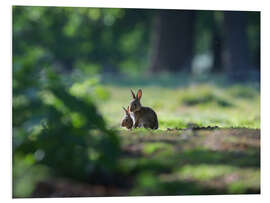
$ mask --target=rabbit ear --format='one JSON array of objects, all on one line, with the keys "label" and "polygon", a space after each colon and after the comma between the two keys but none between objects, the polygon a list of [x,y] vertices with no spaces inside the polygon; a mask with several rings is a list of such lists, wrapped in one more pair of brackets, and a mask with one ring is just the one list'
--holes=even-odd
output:
[{"label": "rabbit ear", "polygon": [[133,99],[135,99],[136,98],[134,93],[131,88],[130,90],[132,94]]},{"label": "rabbit ear", "polygon": [[122,107],[126,114],[128,114],[128,110],[123,107]]},{"label": "rabbit ear", "polygon": [[142,90],[140,88],[137,93],[137,97],[140,101],[142,94]]},{"label": "rabbit ear", "polygon": [[128,113],[130,113],[130,106],[128,106],[127,109]]}]

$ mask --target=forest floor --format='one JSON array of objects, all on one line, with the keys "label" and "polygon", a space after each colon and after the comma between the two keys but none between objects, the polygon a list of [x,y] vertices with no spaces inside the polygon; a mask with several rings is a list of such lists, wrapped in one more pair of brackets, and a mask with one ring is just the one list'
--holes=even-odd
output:
[{"label": "forest floor", "polygon": [[228,129],[192,127],[180,130],[176,129],[160,130],[155,131],[142,129],[138,129],[130,131],[126,130],[121,130],[122,146],[123,153],[119,160],[119,166],[124,172],[128,170],[129,176],[117,178],[123,182],[122,186],[109,185],[109,186],[80,183],[65,179],[55,179],[48,182],[40,182],[33,193],[33,197],[67,197],[90,196],[129,196],[152,195],[185,195],[220,194],[260,194],[260,130],[242,128]]},{"label": "forest floor", "polygon": [[139,171],[135,186],[132,190],[130,194],[137,195],[143,194],[148,195],[180,195],[203,194],[223,194],[260,193],[260,130],[254,130],[242,128],[234,129],[202,128],[192,127],[183,130],[171,129],[164,131],[160,130],[155,132],[142,130],[141,132],[123,132],[123,148],[127,155],[123,162],[126,167],[136,165],[135,169]]},{"label": "forest floor", "polygon": [[[99,89],[96,93],[107,99],[98,101],[98,107],[110,127],[117,129],[121,142],[122,154],[119,158],[119,168],[122,172],[122,176],[117,177],[118,185],[97,185],[82,183],[60,178],[41,182],[36,186],[32,197],[106,196],[173,195],[232,194],[260,193],[260,91],[258,83],[240,84],[225,83],[219,78],[206,78],[201,81],[187,80],[185,76],[179,77],[163,76],[152,80],[144,77],[134,78],[115,78],[103,79],[101,83],[103,90]],[[130,87],[135,93],[140,87],[143,91],[141,105],[152,107],[156,112],[159,120],[159,130],[134,129],[130,131],[126,129],[120,128],[120,122],[124,114],[122,106],[127,107],[131,99]],[[78,87],[87,95],[88,82],[83,83]]]},{"label": "forest floor", "polygon": [[209,126],[217,126],[221,128],[241,128],[260,129],[260,92],[259,83],[233,83],[217,77],[213,77],[201,79],[186,79],[185,76],[177,76],[173,77],[164,75],[164,76],[155,78],[155,80],[142,76],[139,81],[138,77],[126,79],[124,78],[109,79],[105,79],[103,86],[107,93],[108,97],[105,101],[99,101],[99,109],[104,116],[110,126],[115,128],[119,128],[121,119],[125,115],[122,106],[126,107],[130,104],[131,98],[130,88],[136,93],[138,89],[142,89],[141,105],[153,108],[157,114],[159,122],[159,129],[164,130],[168,128],[186,128],[190,122],[202,127]]}]

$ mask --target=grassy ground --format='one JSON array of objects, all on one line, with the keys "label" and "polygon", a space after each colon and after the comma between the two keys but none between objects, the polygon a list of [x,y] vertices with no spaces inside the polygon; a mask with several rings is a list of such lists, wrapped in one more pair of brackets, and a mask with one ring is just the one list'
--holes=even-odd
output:
[{"label": "grassy ground", "polygon": [[260,130],[239,128],[233,129],[201,129],[199,130],[190,128],[182,130],[159,130],[155,131],[142,129],[138,129],[130,131],[124,130],[119,131],[122,141],[122,148],[123,152],[119,159],[119,169],[122,171],[120,176],[116,178],[119,185],[105,185],[80,183],[73,180],[61,179],[55,179],[45,182],[40,182],[37,186],[32,196],[35,197],[61,197],[84,196],[136,196],[149,195],[153,196],[172,195],[183,195],[240,194],[256,194],[260,193]]},{"label": "grassy ground", "polygon": [[[156,82],[150,83],[151,81],[145,79],[136,83],[136,78],[133,84],[132,79],[126,85],[119,77],[118,82],[112,83],[105,82],[105,87],[111,97],[108,100],[100,104],[100,109],[110,125],[114,127],[119,127],[121,119],[124,115],[122,106],[128,107],[131,97],[129,87],[136,91],[141,87],[143,91],[143,95],[141,101],[142,105],[151,107],[155,110],[158,116],[160,129],[175,128],[185,128],[190,122],[201,126],[216,126],[225,128],[232,127],[242,127],[256,129],[260,128],[260,94],[258,88],[253,84],[218,84],[218,82],[212,82],[208,80],[187,82],[173,78],[171,82],[166,86],[161,79]],[[142,82],[147,81],[147,83]]]},{"label": "grassy ground", "polygon": [[[132,78],[120,77],[102,77],[101,85],[96,88],[94,92],[99,98],[104,98],[105,100],[97,99],[98,108],[106,120],[109,126],[116,129],[121,139],[122,154],[119,158],[119,170],[122,176],[117,178],[118,185],[104,185],[80,183],[73,180],[62,179],[61,177],[39,183],[35,188],[31,188],[21,195],[26,184],[23,180],[15,188],[15,196],[28,196],[33,189],[32,197],[88,196],[117,196],[140,195],[184,195],[207,194],[233,194],[260,193],[260,95],[258,83],[252,83],[238,84],[229,82],[222,77],[207,77],[193,78],[183,75],[170,76],[163,75],[154,79],[144,76]],[[141,103],[154,109],[158,115],[159,125],[159,130],[134,129],[130,131],[119,126],[124,113],[121,106],[127,107],[131,99],[130,88],[136,91],[141,88],[143,92]],[[71,90],[75,95],[87,98],[89,85],[96,81],[81,82],[72,86]]]},{"label": "grassy ground", "polygon": [[123,148],[126,154],[122,161],[124,167],[131,167],[136,171],[137,177],[135,185],[130,192],[131,195],[168,195],[215,194],[230,194],[253,193],[259,193],[260,189],[260,130],[238,129],[229,129],[197,130],[187,129],[182,131],[176,130],[165,131],[161,130],[155,132],[151,131],[137,130],[130,132],[122,132],[123,141]]},{"label": "grassy ground", "polygon": [[[188,80],[185,76],[173,77],[169,80],[165,76],[154,80],[142,77],[138,78],[107,80],[103,83],[110,94],[110,99],[100,105],[100,109],[110,125],[119,129],[119,133],[122,139],[125,156],[122,167],[133,167],[137,178],[128,194],[135,195],[154,195],[221,194],[258,193],[260,189],[260,129],[260,108],[260,95],[258,87],[253,83],[239,84],[224,81],[220,78],[209,78]],[[159,121],[159,130],[155,131],[140,129],[129,131],[119,127],[121,118],[125,114],[120,107],[129,105],[131,96],[129,88],[136,90],[143,88],[142,105],[152,107],[157,113]],[[197,130],[189,126],[205,127],[212,126],[219,127],[215,129]]]}]

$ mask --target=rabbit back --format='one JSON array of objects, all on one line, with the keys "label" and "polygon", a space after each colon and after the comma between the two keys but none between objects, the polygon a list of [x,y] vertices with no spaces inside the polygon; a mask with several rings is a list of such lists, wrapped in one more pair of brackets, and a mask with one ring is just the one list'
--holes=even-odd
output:
[{"label": "rabbit back", "polygon": [[136,122],[138,122],[138,126],[141,127],[149,128],[154,129],[158,129],[158,121],[157,116],[154,110],[148,107],[140,107],[142,108],[138,111],[134,112],[135,123]]}]

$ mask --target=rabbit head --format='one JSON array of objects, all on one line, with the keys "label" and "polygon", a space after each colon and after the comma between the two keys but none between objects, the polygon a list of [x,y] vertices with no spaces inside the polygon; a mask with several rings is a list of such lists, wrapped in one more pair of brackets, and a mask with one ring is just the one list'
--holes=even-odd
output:
[{"label": "rabbit head", "polygon": [[130,115],[130,110],[129,105],[127,109],[126,109],[123,107],[122,107],[125,112],[125,115],[123,119],[122,120],[121,125],[122,127],[126,127],[127,129],[131,129],[133,125],[133,121]]},{"label": "rabbit head", "polygon": [[140,100],[142,95],[142,91],[143,90],[139,89],[136,96],[135,96],[134,92],[130,89],[132,96],[133,99],[131,100],[130,105],[130,111],[133,112],[139,111],[141,109],[141,105]]}]

